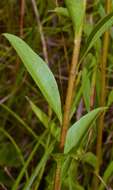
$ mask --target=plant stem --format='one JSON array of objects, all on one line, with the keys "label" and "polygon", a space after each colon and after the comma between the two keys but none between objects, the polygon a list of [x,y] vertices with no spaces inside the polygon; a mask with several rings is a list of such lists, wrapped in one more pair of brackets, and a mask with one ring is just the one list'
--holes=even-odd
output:
[{"label": "plant stem", "polygon": [[[103,46],[101,60],[101,89],[100,98],[101,96],[100,101],[100,106],[105,106],[106,102],[106,75],[107,59],[108,55],[109,41],[109,31],[108,31],[106,32],[105,32],[103,40]],[[103,136],[104,120],[104,114],[102,114],[99,119],[98,130],[97,143],[96,150],[97,160],[96,171],[95,171],[98,177],[100,169],[102,162],[102,142]],[[106,0],[106,11],[107,15],[109,12],[110,14],[111,6],[112,1],[110,0]],[[93,185],[93,189],[96,190],[98,189],[98,180],[95,176],[94,178]]]},{"label": "plant stem", "polygon": [[57,166],[55,175],[54,186],[54,190],[61,190],[61,161],[59,161],[61,160],[57,161]]},{"label": "plant stem", "polygon": [[[81,40],[82,32],[82,24],[81,27],[79,31],[80,32],[76,34],[74,40],[74,46],[73,51],[72,60],[70,68],[68,84],[65,103],[64,110],[64,112],[62,128],[61,133],[60,144],[59,146],[60,152],[63,152],[65,142],[67,131],[69,127],[70,119],[70,114],[72,102],[73,101],[74,89],[76,80],[77,68],[79,56]],[[57,165],[56,173],[55,177],[54,190],[61,190],[61,161],[59,158]],[[86,0],[84,0],[84,4],[86,4]]]},{"label": "plant stem", "polygon": [[73,98],[73,95],[75,84],[76,75],[77,71],[77,66],[79,55],[80,47],[82,30],[81,29],[78,35],[76,35],[74,42],[74,46],[72,58],[71,66],[69,74],[68,86],[66,96],[64,111],[63,123],[62,128],[60,143],[60,150],[63,150],[65,142],[65,140],[67,132],[69,126],[70,118],[70,114],[71,106]]},{"label": "plant stem", "polygon": [[[20,12],[19,25],[19,35],[22,39],[23,38],[24,32],[23,28],[24,30],[24,21],[25,7],[25,0],[21,0],[20,5]],[[16,68],[15,69],[16,73],[17,73],[19,69],[20,61],[18,57],[17,56],[16,64]]]},{"label": "plant stem", "polygon": [[33,8],[36,19],[37,25],[38,26],[41,39],[43,51],[44,57],[47,64],[49,63],[48,55],[46,41],[43,31],[42,25],[40,19],[39,12],[37,8],[37,5],[35,0],[31,0],[31,1]]},{"label": "plant stem", "polygon": [[20,24],[20,37],[24,38],[23,37],[24,31],[23,32],[24,26],[24,20],[25,6],[25,0],[21,0],[20,11],[20,22],[19,20]]},{"label": "plant stem", "polygon": [[94,106],[95,96],[96,93],[95,93],[96,79],[96,74],[97,70],[96,68],[92,76],[91,90],[90,103],[90,110],[92,110]]},{"label": "plant stem", "polygon": [[[47,48],[46,39],[44,35],[43,29],[40,19],[40,17],[36,2],[35,0],[31,0],[32,5],[36,19],[37,25],[38,26],[41,39],[43,52],[44,58],[46,63],[49,65],[49,61]],[[51,121],[52,112],[51,108],[48,106],[48,115]]]},{"label": "plant stem", "polygon": [[[64,110],[64,114],[62,128],[60,141],[60,145],[59,148],[61,152],[63,152],[66,136],[70,121],[70,113],[71,107],[73,96],[74,89],[76,76],[76,71],[77,71],[76,69],[78,61],[80,48],[81,39],[81,35],[82,31],[81,33],[82,30],[81,29],[79,35],[76,36],[74,42],[74,46],[72,58],[71,66],[69,74],[68,86],[67,90],[65,103]],[[56,174],[55,177],[55,181],[54,190],[60,190],[61,188],[61,161],[59,160],[57,164]]]},{"label": "plant stem", "polygon": [[[16,93],[19,88],[21,88],[21,86],[23,82],[23,79],[22,82],[18,81],[18,78],[20,74],[19,71],[20,65],[20,61],[18,55],[16,59],[16,64],[15,68],[14,72],[15,70],[15,82],[13,86],[12,85],[12,89],[11,98],[8,99],[8,105],[7,103],[8,107],[12,108],[11,107],[13,102],[14,102],[15,96]],[[24,21],[25,5],[25,0],[21,0],[20,3],[20,9],[18,10],[20,10],[19,14],[20,12],[19,25],[19,35],[22,39],[24,34],[23,32],[24,26]],[[3,125],[5,127],[9,114],[7,113],[5,116],[4,122]]]}]

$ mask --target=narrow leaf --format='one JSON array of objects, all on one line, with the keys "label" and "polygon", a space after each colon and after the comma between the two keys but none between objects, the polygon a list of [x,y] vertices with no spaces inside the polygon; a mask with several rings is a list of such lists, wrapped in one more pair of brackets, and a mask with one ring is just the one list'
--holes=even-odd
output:
[{"label": "narrow leaf", "polygon": [[61,107],[60,97],[58,89],[57,84],[54,77],[52,73],[47,65],[23,40],[16,36],[11,34],[4,34],[4,35],[9,41],[17,52],[24,64],[30,74],[37,85],[41,91],[43,95],[53,110],[54,110],[60,121],[61,122],[62,122],[62,118]]},{"label": "narrow leaf", "polygon": [[[18,164],[20,158],[20,162],[21,160],[23,167],[25,163],[24,161],[24,158],[22,154],[22,152],[18,145],[17,145],[15,141],[8,132],[4,129],[0,127],[0,132],[4,134],[11,142],[15,149],[18,154],[19,159],[17,161],[18,165],[19,163]],[[7,160],[9,161],[10,164],[10,161],[12,162],[14,159],[16,160],[16,153],[15,155],[10,155],[10,160]],[[7,151],[6,150],[7,150],[5,146],[5,156],[6,154],[7,156]],[[11,160],[11,156],[14,157],[12,160],[12,161]],[[6,146],[10,146],[11,145],[7,145],[7,143]],[[11,152],[8,153],[11,154]],[[2,143],[4,144],[6,143],[4,143]],[[0,150],[1,152],[1,148]],[[3,152],[2,153],[3,155]]]},{"label": "narrow leaf", "polygon": [[28,159],[26,161],[19,174],[17,177],[17,178],[14,183],[12,189],[13,190],[17,190],[20,182],[23,176],[26,171],[29,164],[33,158],[37,150],[41,143],[41,140],[42,142],[44,138],[45,140],[47,133],[47,129],[40,137],[38,140],[38,141],[34,147],[32,151],[28,157]]},{"label": "narrow leaf", "polygon": [[96,167],[97,158],[96,157],[92,152],[89,152],[85,153],[85,154],[82,158],[82,160],[83,162],[88,164],[94,168]]},{"label": "narrow leaf", "polygon": [[105,183],[106,185],[110,177],[112,178],[113,176],[113,161],[111,161],[108,166],[104,173],[103,177],[102,178],[104,182],[104,185],[101,181],[100,187],[99,185],[99,190],[104,190],[105,188]]},{"label": "narrow leaf", "polygon": [[86,68],[84,68],[82,72],[82,91],[85,104],[87,112],[88,111],[90,110],[90,80],[88,74],[88,72]]},{"label": "narrow leaf", "polygon": [[61,7],[57,7],[52,11],[54,12],[61,16],[68,17],[69,17],[69,13],[67,9],[68,8]]},{"label": "narrow leaf", "polygon": [[28,100],[31,107],[33,111],[38,118],[45,127],[48,128],[49,123],[50,121],[48,120],[50,120],[48,116],[37,106],[27,97],[27,101]]},{"label": "narrow leaf", "polygon": [[107,106],[110,106],[113,102],[113,90],[111,90],[111,92],[109,94],[108,99]]},{"label": "narrow leaf", "polygon": [[37,106],[28,98],[27,98],[33,111],[38,118],[45,127],[45,128],[49,128],[52,135],[57,138],[58,141],[59,138],[60,130],[61,129],[57,127],[55,122],[54,121],[50,121],[50,118]]},{"label": "narrow leaf", "polygon": [[77,1],[79,0],[65,0],[66,5],[70,16],[73,23],[73,27],[75,32],[78,33],[79,33],[81,26],[82,25],[85,11],[85,4],[83,0],[81,1],[82,0]]},{"label": "narrow leaf", "polygon": [[74,99],[72,104],[70,117],[71,119],[76,111],[78,105],[82,96],[82,86],[80,86],[80,90],[79,88],[77,94],[74,95]]},{"label": "narrow leaf", "polygon": [[33,183],[36,178],[40,173],[41,168],[45,165],[46,165],[48,159],[50,155],[53,150],[54,146],[54,144],[56,143],[52,142],[45,152],[43,156],[38,164],[32,173],[29,180],[27,181],[23,189],[24,190],[31,190],[31,187]]},{"label": "narrow leaf", "polygon": [[30,126],[26,125],[28,124],[24,122],[24,119],[23,121],[19,115],[18,115],[4,104],[0,104],[1,108],[2,107],[7,111],[20,123],[29,133],[30,134],[36,139],[38,138],[37,134],[32,130]]},{"label": "narrow leaf", "polygon": [[80,62],[81,62],[88,52],[93,46],[95,44],[96,40],[100,38],[104,32],[108,30],[113,24],[113,12],[112,12],[106,16],[99,21],[95,26],[91,33],[90,34],[88,38],[85,46],[84,49]]},{"label": "narrow leaf", "polygon": [[78,146],[78,144],[80,144],[82,139],[88,130],[91,125],[95,120],[100,113],[106,109],[104,108],[98,108],[90,112],[84,116],[78,121],[70,127],[67,133],[65,145],[64,149],[64,153],[66,153],[70,152],[73,148]]}]

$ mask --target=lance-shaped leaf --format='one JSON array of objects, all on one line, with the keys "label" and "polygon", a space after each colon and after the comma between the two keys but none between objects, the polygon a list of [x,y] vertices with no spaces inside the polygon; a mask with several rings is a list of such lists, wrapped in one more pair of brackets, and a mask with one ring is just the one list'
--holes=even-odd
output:
[{"label": "lance-shaped leaf", "polygon": [[59,139],[60,131],[60,127],[59,129],[54,121],[50,121],[50,118],[45,114],[47,113],[45,113],[37,106],[27,97],[27,101],[28,100],[33,111],[38,118],[45,127],[45,128],[49,128],[50,131],[53,136],[57,138],[58,141]]},{"label": "lance-shaped leaf", "polygon": [[68,153],[69,152],[74,148],[78,146],[81,142],[82,139],[88,130],[91,125],[95,120],[99,114],[105,110],[105,108],[98,108],[90,112],[84,116],[78,121],[70,127],[67,133],[65,145],[64,149],[64,153]]},{"label": "lance-shaped leaf", "polygon": [[62,121],[61,104],[60,97],[57,84],[54,77],[52,73],[47,65],[23,40],[16,36],[11,34],[4,34],[4,35],[9,41],[12,45],[18,54],[28,71],[39,88],[45,98],[53,110],[54,110],[60,121],[61,123]]},{"label": "lance-shaped leaf", "polygon": [[112,12],[106,16],[99,21],[95,26],[91,33],[90,34],[88,38],[85,46],[84,49],[80,62],[81,62],[88,52],[93,46],[95,44],[96,40],[100,38],[104,32],[108,30],[113,24],[113,12]]},{"label": "lance-shaped leaf", "polygon": [[80,33],[79,32],[81,28],[81,24],[82,26],[85,10],[85,5],[84,0],[65,0],[66,6],[69,12],[70,17],[72,21],[74,30],[76,33]]}]

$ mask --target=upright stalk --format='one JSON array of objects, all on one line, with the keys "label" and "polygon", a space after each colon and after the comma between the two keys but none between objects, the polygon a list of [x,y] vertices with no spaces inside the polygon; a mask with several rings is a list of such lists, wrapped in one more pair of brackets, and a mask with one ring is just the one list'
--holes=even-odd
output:
[{"label": "upright stalk", "polygon": [[44,57],[47,64],[49,63],[48,56],[47,48],[46,41],[43,31],[43,29],[40,19],[39,12],[37,8],[37,5],[35,0],[31,0],[32,5],[36,19],[37,25],[38,26],[41,39],[43,51]]},{"label": "upright stalk", "polygon": [[[25,0],[21,0],[20,3],[20,12],[19,25],[19,35],[22,39],[23,38],[24,32],[24,21],[25,7]],[[20,63],[19,59],[17,56],[16,65],[16,70],[15,68],[17,74],[17,71],[18,73]]]},{"label": "upright stalk", "polygon": [[[109,31],[108,31],[106,32],[105,32],[103,40],[103,46],[101,60],[101,89],[100,98],[101,96],[100,101],[100,106],[105,106],[106,104],[106,75],[107,59],[108,55],[109,41]],[[104,114],[100,116],[98,126],[98,130],[97,143],[96,150],[97,160],[96,171],[95,171],[97,176],[100,174],[99,173],[102,162],[102,142],[103,136],[104,120]],[[106,12],[107,14],[110,13],[111,9],[111,5],[112,1],[110,0],[106,0],[105,3],[106,1],[105,9],[106,7]],[[95,176],[93,183],[93,189],[96,190],[98,189],[98,181],[97,177],[96,177]]]},{"label": "upright stalk", "polygon": [[[32,5],[34,13],[36,18],[37,26],[38,26],[41,39],[42,46],[44,58],[46,63],[49,64],[49,60],[48,55],[47,46],[46,39],[44,35],[42,24],[41,24],[39,12],[37,7],[36,0],[31,0]],[[52,112],[52,111],[50,107],[48,105],[48,115],[51,120]]]},{"label": "upright stalk", "polygon": [[21,0],[20,11],[20,22],[19,20],[20,24],[19,22],[20,28],[20,37],[23,38],[24,30],[24,21],[25,7],[25,0]]},{"label": "upright stalk", "polygon": [[[81,38],[81,33],[82,29],[79,34],[79,35],[76,36],[74,42],[74,46],[72,58],[71,66],[69,74],[68,86],[67,90],[65,103],[64,110],[64,114],[62,128],[60,141],[60,145],[59,148],[61,152],[63,152],[66,136],[70,121],[70,112],[73,96],[74,89],[76,76],[76,69],[78,61],[80,48]],[[59,159],[59,163],[58,161],[57,166],[55,178],[54,190],[61,190],[61,162]]]},{"label": "upright stalk", "polygon": [[[63,152],[65,142],[67,131],[69,127],[70,119],[70,115],[71,107],[73,99],[74,90],[76,79],[77,68],[79,56],[81,40],[82,32],[82,26],[83,28],[82,24],[78,34],[75,35],[74,41],[74,45],[72,57],[72,60],[70,68],[68,84],[67,90],[65,103],[64,110],[63,122],[62,126],[60,142],[59,148],[61,153]],[[54,190],[61,190],[61,160],[59,159],[58,163],[57,161],[57,166],[54,185]],[[85,5],[86,4],[86,0],[84,0]]]},{"label": "upright stalk", "polygon": [[78,35],[75,36],[74,43],[74,47],[73,52],[71,65],[69,75],[67,91],[66,96],[65,104],[64,109],[64,113],[62,129],[60,143],[60,150],[63,150],[65,142],[65,140],[66,136],[70,121],[70,114],[71,106],[73,98],[73,94],[75,85],[76,74],[77,70],[77,66],[79,55],[81,39],[82,29],[82,27]]}]

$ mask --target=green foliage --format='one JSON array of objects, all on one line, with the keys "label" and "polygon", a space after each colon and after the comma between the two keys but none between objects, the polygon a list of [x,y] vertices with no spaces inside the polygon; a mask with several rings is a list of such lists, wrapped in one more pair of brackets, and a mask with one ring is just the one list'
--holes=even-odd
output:
[{"label": "green foliage", "polygon": [[109,94],[108,99],[107,106],[110,106],[113,102],[113,89]]},{"label": "green foliage", "polygon": [[30,133],[33,137],[37,139],[37,136],[35,132],[22,120],[22,118],[9,108],[5,105],[3,104],[0,105],[1,106],[7,111],[16,119],[17,119],[18,122]]},{"label": "green foliage", "polygon": [[72,0],[65,0],[66,5],[71,19],[73,23],[74,32],[77,34],[80,32],[82,24],[83,24],[83,20],[85,12],[85,5],[84,1]]},{"label": "green foliage", "polygon": [[22,60],[25,66],[32,77],[41,91],[44,96],[57,115],[60,121],[61,122],[62,122],[62,118],[61,107],[60,97],[58,89],[56,82],[52,73],[49,69],[47,65],[23,40],[13,35],[9,34],[4,34],[4,35],[9,41],[15,49]]},{"label": "green foliage", "polygon": [[38,107],[29,99],[27,98],[30,104],[33,111],[36,115],[38,118],[42,123],[45,127],[46,128],[48,128],[53,136],[56,137],[60,136],[59,135],[59,131],[60,132],[56,125],[54,121],[50,121],[49,117]]},{"label": "green foliage", "polygon": [[90,91],[91,93],[90,88],[91,88],[90,85],[90,80],[88,74],[88,72],[86,68],[84,68],[82,72],[82,88],[83,96],[87,111],[91,110],[90,109]]},{"label": "green foliage", "polygon": [[25,190],[30,190],[33,183],[35,179],[39,173],[42,167],[45,166],[46,163],[54,147],[54,143],[53,143],[48,147],[47,148],[42,158],[36,167],[31,176],[27,183],[26,183],[24,188],[22,189]]},{"label": "green foliage", "polygon": [[91,152],[87,152],[87,154],[86,152],[84,156],[83,154],[82,160],[83,162],[88,164],[94,168],[96,167],[96,164],[97,160],[95,155]]},{"label": "green foliage", "polygon": [[0,143],[0,165],[3,166],[11,166],[9,167],[13,166],[17,166],[16,167],[20,165],[20,160],[18,154],[16,150],[12,144],[8,142],[9,143],[4,142],[6,143]]},{"label": "green foliage", "polygon": [[[36,190],[40,189],[51,190],[54,188],[54,180],[56,164],[61,159],[61,170],[62,190],[77,190],[92,189],[92,179],[97,164],[96,149],[97,134],[99,115],[105,112],[105,108],[99,108],[100,104],[101,80],[101,60],[103,44],[103,39],[102,35],[113,25],[113,12],[107,15],[105,13],[105,7],[106,1],[95,0],[95,2],[87,1],[86,16],[84,12],[85,8],[83,0],[67,0],[63,1],[43,0],[35,0],[39,14],[40,22],[45,39],[49,62],[49,67],[41,57],[44,57],[42,41],[39,28],[40,26],[35,19],[31,1],[25,1],[24,32],[23,38],[26,42],[12,34],[20,34],[20,28],[19,24],[21,15],[20,3],[10,0],[5,0],[0,2],[0,25],[1,31],[13,46],[17,53],[20,59],[18,64],[17,56],[1,34],[0,57],[0,120],[1,124],[0,131],[0,189],[10,189],[14,190],[21,189],[28,190],[32,189]],[[103,190],[108,188],[112,188],[113,165],[112,134],[112,114],[113,92],[112,88],[113,80],[112,76],[113,72],[113,58],[112,54],[113,48],[113,36],[111,27],[109,50],[106,71],[106,97],[105,106],[110,107],[110,112],[108,109],[105,115],[104,123],[102,151],[104,155],[102,163],[102,169],[99,176],[100,182],[98,189]],[[59,147],[60,135],[62,124],[62,119],[68,79],[68,75],[73,47],[73,28],[75,37],[80,31],[83,25],[83,32],[81,44],[79,64],[78,63],[75,85],[73,92],[74,99],[73,100],[70,113],[70,127],[67,134],[64,153],[59,152]],[[49,105],[56,114],[52,113],[48,113]],[[93,112],[91,105],[91,98],[93,98]],[[32,80],[27,74],[27,70],[31,76]],[[25,96],[29,97],[27,102]],[[79,116],[80,120],[76,122]],[[21,60],[25,65],[21,64]],[[92,129],[93,122],[95,124]],[[51,68],[54,74],[51,73]]]},{"label": "green foliage", "polygon": [[68,17],[69,17],[69,14],[67,8],[61,7],[56,7],[54,10],[54,12],[61,16]]},{"label": "green foliage", "polygon": [[96,41],[96,40],[100,38],[104,32],[108,30],[113,24],[113,12],[111,12],[111,13],[107,15],[98,22],[93,29],[90,34],[88,38],[85,46],[84,49],[81,60],[82,61],[83,59],[91,48],[92,48]]},{"label": "green foliage", "polygon": [[28,158],[25,163],[20,172],[17,178],[14,183],[13,188],[12,186],[12,190],[16,190],[17,189],[20,182],[23,176],[26,171],[26,170],[28,167],[30,163],[33,159],[33,157],[36,153],[36,152],[39,147],[41,143],[44,139],[47,133],[47,131],[45,131],[40,137],[38,141],[34,147]]},{"label": "green foliage", "polygon": [[13,179],[12,181],[8,175],[7,177],[7,175],[2,168],[1,170],[0,168],[0,183],[3,184],[4,184],[11,188],[13,183]]},{"label": "green foliage", "polygon": [[81,119],[71,126],[67,133],[66,141],[65,143],[64,152],[65,154],[69,153],[72,149],[78,146],[80,146],[80,143],[84,136],[87,132],[92,123],[93,122],[94,122],[97,117],[104,109],[105,108],[98,108],[90,112],[81,118]]},{"label": "green foliage", "polygon": [[104,190],[105,188],[105,184],[107,184],[107,182],[109,179],[109,178],[113,176],[113,161],[111,161],[107,167],[102,178],[102,179],[104,182],[105,183],[101,182],[101,183],[99,187],[99,190]]}]

